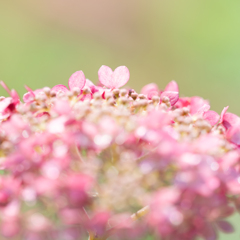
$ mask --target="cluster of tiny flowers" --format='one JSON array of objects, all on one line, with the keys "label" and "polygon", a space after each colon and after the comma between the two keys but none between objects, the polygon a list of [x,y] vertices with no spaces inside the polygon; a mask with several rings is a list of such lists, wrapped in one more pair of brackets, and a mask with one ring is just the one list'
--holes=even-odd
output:
[{"label": "cluster of tiny flowers", "polygon": [[82,71],[75,72],[69,79],[68,86],[56,85],[52,89],[48,88],[33,90],[26,86],[27,92],[21,101],[16,91],[8,88],[4,82],[0,82],[11,97],[0,97],[0,239],[35,240],[80,240],[133,239],[190,240],[198,239],[215,240],[219,231],[229,233],[234,230],[232,226],[226,219],[240,209],[240,118],[234,114],[227,112],[228,107],[224,108],[220,115],[210,109],[209,102],[199,97],[179,97],[179,90],[176,81],[171,82],[161,91],[156,84],[152,83],[143,87],[140,93],[128,88],[119,89],[128,82],[130,75],[128,69],[123,65],[112,71],[108,66],[102,66],[98,71],[99,84],[95,85],[85,77]]}]

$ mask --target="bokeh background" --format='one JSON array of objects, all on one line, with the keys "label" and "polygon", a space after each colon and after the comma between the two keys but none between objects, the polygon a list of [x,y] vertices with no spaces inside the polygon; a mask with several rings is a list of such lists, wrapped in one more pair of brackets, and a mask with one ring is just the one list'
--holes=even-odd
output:
[{"label": "bokeh background", "polygon": [[[202,0],[198,1],[188,0],[64,0],[0,0],[0,79],[5,81],[11,88],[15,88],[22,96],[25,92],[24,83],[33,88],[51,87],[57,84],[66,84],[70,75],[77,70],[83,70],[87,78],[96,83],[98,79],[97,72],[101,65],[107,65],[114,69],[118,66],[125,65],[129,68],[131,75],[129,85],[139,91],[145,83],[156,82],[162,89],[170,81],[174,79],[179,83],[181,96],[191,96],[198,95],[210,100],[211,108],[219,112],[228,104],[232,113],[240,114],[240,109],[239,105],[240,97],[239,91],[240,87],[240,1],[227,0]],[[236,234],[228,235],[221,235],[221,239],[235,240],[240,238],[240,217],[236,216],[231,219],[237,230]],[[0,88],[0,95],[7,94]]]}]

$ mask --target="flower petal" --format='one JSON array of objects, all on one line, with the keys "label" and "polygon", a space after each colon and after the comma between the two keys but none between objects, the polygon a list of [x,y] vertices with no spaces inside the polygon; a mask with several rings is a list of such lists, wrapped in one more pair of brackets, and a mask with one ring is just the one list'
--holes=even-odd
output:
[{"label": "flower petal", "polygon": [[192,115],[196,113],[205,105],[210,105],[208,104],[210,103],[202,98],[198,97],[194,96],[196,97],[191,97],[190,102],[190,112]]},{"label": "flower petal", "polygon": [[129,81],[130,75],[128,68],[125,66],[120,66],[118,67],[114,70],[113,77],[114,88],[119,88],[123,86]]},{"label": "flower petal", "polygon": [[226,108],[225,106],[221,113],[220,118],[219,124],[220,122],[220,125],[223,121],[224,116],[227,111],[229,107],[228,105]]},{"label": "flower petal", "polygon": [[219,114],[214,111],[210,111],[212,110],[208,111],[203,114],[203,118],[209,122],[212,126],[216,124],[219,120],[220,117]]},{"label": "flower petal", "polygon": [[201,107],[200,107],[196,114],[198,116],[199,116],[203,117],[204,113],[208,111],[209,111],[210,107],[210,105],[206,104],[205,104]]},{"label": "flower petal", "polygon": [[65,93],[69,91],[67,87],[63,85],[60,84],[55,86],[52,88],[52,92],[53,91],[57,93],[61,91]]},{"label": "flower petal", "polygon": [[71,90],[75,87],[79,88],[80,90],[85,86],[86,80],[84,73],[82,71],[78,71],[74,73],[73,73],[69,79],[68,84],[70,90]]},{"label": "flower petal", "polygon": [[240,125],[238,124],[234,126],[229,128],[226,134],[226,138],[231,142],[237,145],[240,145]]},{"label": "flower petal", "polygon": [[96,86],[88,79],[86,79],[86,81],[85,88],[86,86],[90,88],[92,94],[93,93],[94,93],[98,91],[97,86]]},{"label": "flower petal", "polygon": [[223,220],[219,220],[217,223],[217,225],[220,229],[221,230],[225,233],[232,233],[234,230],[233,226],[228,222]]},{"label": "flower petal", "polygon": [[128,81],[130,77],[130,74],[128,68],[124,66],[121,66],[115,69],[113,73],[112,69],[107,66],[103,65],[98,71],[99,81],[105,86],[112,89],[115,88],[119,88],[126,84]]},{"label": "flower petal", "polygon": [[6,82],[0,81],[0,83],[5,90],[6,90],[9,95],[11,95],[11,92],[7,85],[4,83]]},{"label": "flower petal", "polygon": [[153,96],[157,96],[159,95],[159,91],[158,87],[155,83],[151,83],[146,85],[141,89],[141,93],[147,96],[149,98],[147,99],[152,99]]},{"label": "flower petal", "polygon": [[23,101],[26,103],[32,102],[34,100],[35,96],[33,92],[28,92],[24,94],[23,97]]},{"label": "flower petal", "polygon": [[179,98],[179,94],[178,92],[170,91],[164,91],[161,95],[161,99],[166,96],[167,98],[168,96],[171,106],[172,106],[177,102]]},{"label": "flower petal", "polygon": [[225,128],[228,129],[233,126],[234,126],[240,122],[240,118],[236,115],[232,113],[227,112],[227,113],[224,114],[222,123]]},{"label": "flower petal", "polygon": [[109,88],[112,88],[113,87],[112,80],[113,71],[112,70],[110,67],[104,65],[102,66],[101,67],[98,72],[99,81],[105,86]]},{"label": "flower petal", "polygon": [[179,92],[178,84],[173,80],[174,81],[169,82],[166,87],[164,91],[170,91]]}]

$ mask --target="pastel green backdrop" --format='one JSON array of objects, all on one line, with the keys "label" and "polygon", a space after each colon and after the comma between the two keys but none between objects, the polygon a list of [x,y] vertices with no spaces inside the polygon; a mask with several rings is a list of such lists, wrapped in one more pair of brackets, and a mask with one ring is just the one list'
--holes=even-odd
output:
[{"label": "pastel green backdrop", "polygon": [[[240,87],[240,1],[228,0],[201,0],[197,1],[189,0],[123,0],[119,1],[105,0],[34,0],[27,0],[9,1],[0,0],[0,79],[5,81],[11,88],[15,88],[22,96],[25,91],[24,83],[33,88],[51,87],[57,84],[66,84],[70,75],[77,70],[83,70],[87,78],[97,83],[97,70],[103,64],[114,68],[120,65],[125,65],[129,68],[131,75],[129,85],[139,91],[144,84],[155,82],[162,88],[170,81],[174,79],[179,83],[181,96],[189,96],[198,95],[210,100],[212,109],[220,113],[224,106],[230,105],[229,111],[240,115],[240,109],[239,105],[240,97],[239,91]],[[221,239],[233,240],[240,238],[239,215],[231,218],[237,230],[236,234],[228,235],[221,235]],[[0,95],[7,94],[0,88]]]}]

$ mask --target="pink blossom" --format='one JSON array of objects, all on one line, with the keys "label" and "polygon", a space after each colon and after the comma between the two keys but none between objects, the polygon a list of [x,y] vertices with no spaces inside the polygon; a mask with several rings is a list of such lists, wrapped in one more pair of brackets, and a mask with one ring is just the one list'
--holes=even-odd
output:
[{"label": "pink blossom", "polygon": [[205,120],[206,120],[213,126],[218,123],[220,117],[219,117],[218,113],[217,113],[214,111],[208,110],[210,111],[204,112],[203,117]]},{"label": "pink blossom", "polygon": [[174,81],[169,82],[167,86],[165,87],[164,91],[170,91],[179,92],[179,88],[177,83],[173,80]]},{"label": "pink blossom", "polygon": [[129,71],[127,67],[123,66],[117,67],[113,72],[112,69],[110,67],[103,65],[99,70],[98,72],[99,80],[103,85],[111,89],[118,88],[119,88],[126,84],[128,81],[130,77],[130,75]]},{"label": "pink blossom", "polygon": [[179,97],[179,89],[176,81],[171,81],[162,92],[155,83],[147,84],[139,94],[133,89],[118,89],[128,82],[130,76],[127,68],[123,66],[116,68],[113,72],[108,66],[102,66],[98,72],[101,85],[96,85],[86,78],[82,71],[75,72],[69,79],[69,89],[63,85],[33,90],[26,86],[27,92],[21,102],[16,91],[8,88],[4,82],[0,83],[11,97],[1,97],[0,102],[0,237],[32,240],[53,239],[95,239],[138,239],[142,238],[188,240],[202,238],[207,240],[216,239],[219,231],[230,233],[235,230],[226,219],[240,209],[240,176],[240,121],[237,115],[227,112],[228,107],[224,108],[220,114],[210,109],[209,102],[200,97]]},{"label": "pink blossom", "polygon": [[141,93],[147,96],[149,98],[147,99],[152,99],[153,96],[158,95],[159,95],[159,91],[158,87],[155,83],[151,83],[146,85],[141,89]]},{"label": "pink blossom", "polygon": [[178,100],[179,96],[178,92],[172,91],[164,91],[163,93],[162,91],[161,98],[162,101],[164,97],[167,97],[168,98],[171,105],[172,106],[176,104]]},{"label": "pink blossom", "polygon": [[190,110],[191,114],[195,114],[196,113],[205,105],[209,105],[208,101],[204,100],[203,98],[197,97],[192,97],[190,100]]},{"label": "pink blossom", "polygon": [[86,79],[84,73],[82,71],[78,71],[74,73],[73,73],[69,79],[68,83],[69,87],[70,90],[71,88],[71,90],[76,87],[77,88],[79,88],[81,90],[84,86],[86,82]]},{"label": "pink blossom", "polygon": [[222,121],[222,125],[227,129],[231,128],[230,127],[238,125],[240,121],[240,118],[236,115],[235,114],[226,112],[223,116]]},{"label": "pink blossom", "polygon": [[69,91],[67,87],[63,85],[59,84],[60,85],[55,85],[52,89],[52,91],[56,92],[60,92],[60,91],[65,93]]},{"label": "pink blossom", "polygon": [[[70,77],[68,81],[68,85],[70,90],[73,90],[75,88],[82,90],[85,85],[86,81],[86,79],[84,73],[82,71],[78,71],[74,73],[70,76]],[[65,93],[69,90],[63,85],[60,84],[55,86],[52,89],[52,91],[56,92],[60,92],[60,91]]]}]

